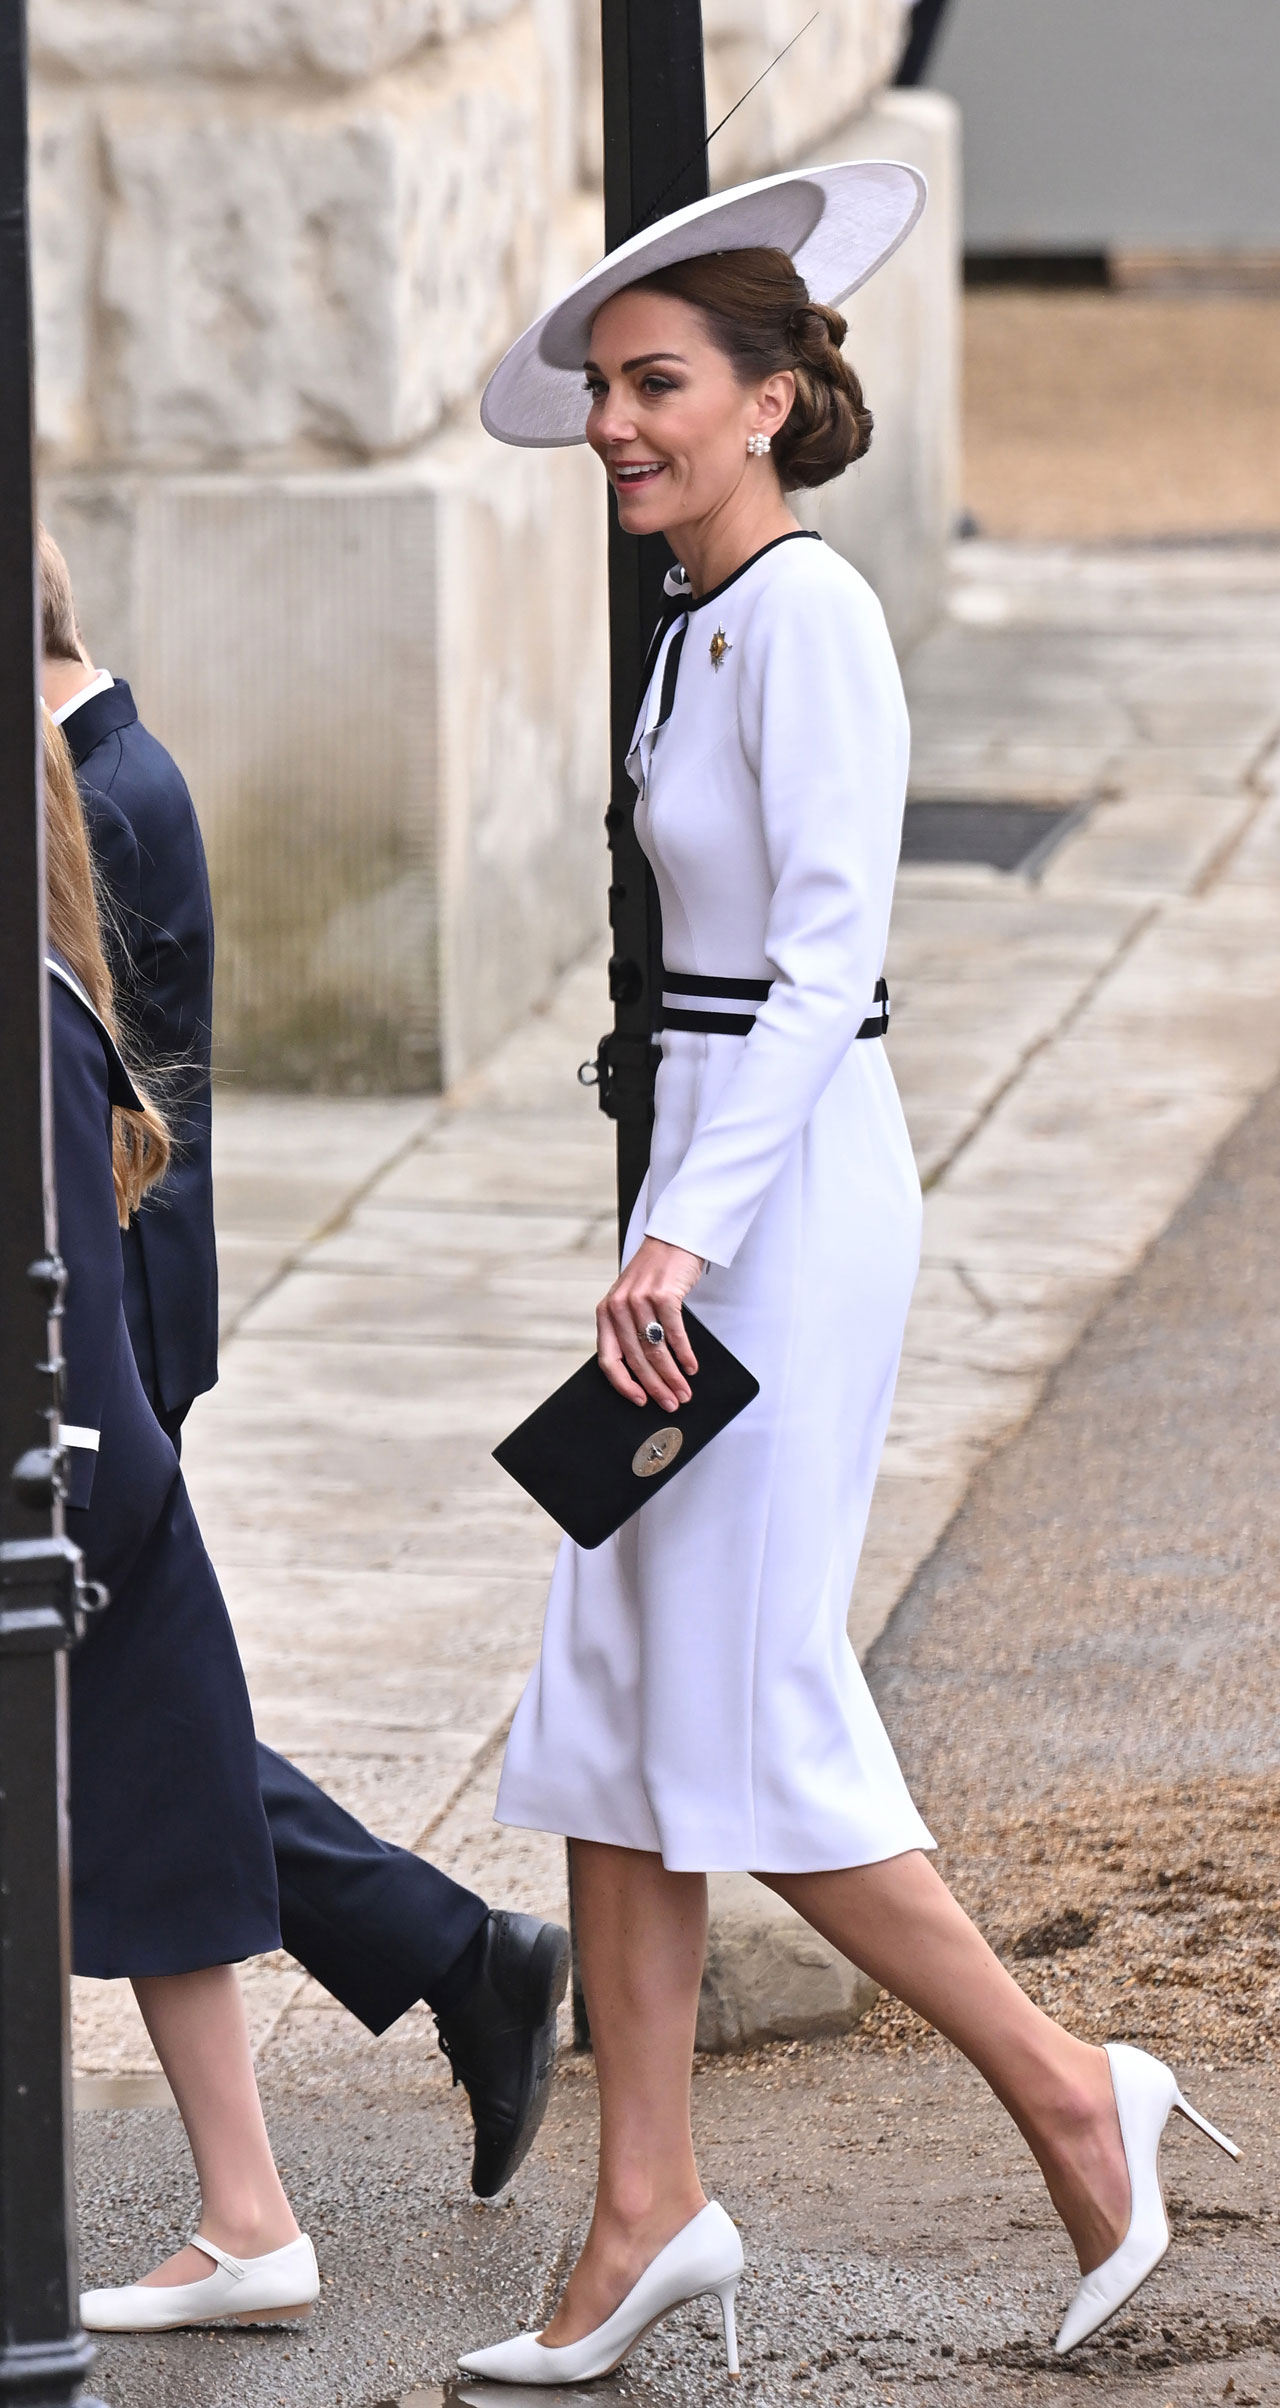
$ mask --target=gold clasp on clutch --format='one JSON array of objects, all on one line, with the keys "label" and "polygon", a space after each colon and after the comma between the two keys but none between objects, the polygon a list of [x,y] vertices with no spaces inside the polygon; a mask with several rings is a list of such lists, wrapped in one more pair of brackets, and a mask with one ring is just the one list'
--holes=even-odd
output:
[{"label": "gold clasp on clutch", "polygon": [[632,1471],[638,1478],[650,1478],[674,1461],[682,1448],[684,1433],[678,1428],[669,1425],[651,1434],[638,1449],[632,1459]]}]

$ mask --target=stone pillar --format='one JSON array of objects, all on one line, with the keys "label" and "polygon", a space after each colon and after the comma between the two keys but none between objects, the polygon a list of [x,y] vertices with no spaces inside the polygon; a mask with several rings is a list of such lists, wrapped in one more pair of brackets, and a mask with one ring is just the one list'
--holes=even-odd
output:
[{"label": "stone pillar", "polygon": [[50,478],[46,507],[73,564],[93,656],[133,680],[147,719],[188,772],[205,834],[217,910],[217,1032],[221,1066],[260,1086],[415,1092],[448,1084],[547,992],[595,934],[603,916],[602,764],[606,757],[605,597],[597,475],[582,455],[514,453],[463,427],[394,462],[344,470]]}]

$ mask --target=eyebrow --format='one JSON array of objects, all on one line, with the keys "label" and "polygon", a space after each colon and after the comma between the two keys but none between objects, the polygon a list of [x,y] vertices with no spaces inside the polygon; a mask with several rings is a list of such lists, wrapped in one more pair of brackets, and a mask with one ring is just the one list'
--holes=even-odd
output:
[{"label": "eyebrow", "polygon": [[[646,366],[665,360],[673,361],[683,365],[689,364],[684,355],[660,351],[650,354],[637,356],[622,363],[622,373],[629,374]],[[601,373],[596,362],[589,358],[584,364],[584,370],[595,369],[597,373]]]}]

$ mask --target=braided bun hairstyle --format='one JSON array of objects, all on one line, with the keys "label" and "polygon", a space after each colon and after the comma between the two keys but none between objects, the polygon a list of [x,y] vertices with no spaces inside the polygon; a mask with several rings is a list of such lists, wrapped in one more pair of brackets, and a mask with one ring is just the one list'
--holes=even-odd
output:
[{"label": "braided bun hairstyle", "polygon": [[838,308],[812,301],[789,256],[779,248],[762,247],[704,255],[657,271],[631,288],[671,295],[698,309],[714,342],[729,360],[744,387],[788,369],[796,378],[795,402],[781,430],[773,437],[772,454],[783,490],[818,486],[834,478],[868,451],[873,423],[857,376],[841,350],[848,328]]}]

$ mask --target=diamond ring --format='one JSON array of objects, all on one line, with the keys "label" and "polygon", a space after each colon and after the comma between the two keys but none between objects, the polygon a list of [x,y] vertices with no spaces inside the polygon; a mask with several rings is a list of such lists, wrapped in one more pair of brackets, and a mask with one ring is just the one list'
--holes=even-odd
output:
[{"label": "diamond ring", "polygon": [[656,1320],[651,1320],[645,1325],[642,1333],[646,1342],[650,1345],[657,1347],[665,1342],[665,1333],[661,1324]]}]

